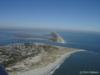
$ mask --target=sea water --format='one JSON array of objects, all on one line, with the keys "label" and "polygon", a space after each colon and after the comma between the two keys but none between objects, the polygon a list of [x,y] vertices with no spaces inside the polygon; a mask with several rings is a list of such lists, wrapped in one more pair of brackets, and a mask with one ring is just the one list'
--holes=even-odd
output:
[{"label": "sea water", "polygon": [[96,33],[84,32],[79,32],[63,31],[65,32],[58,31],[59,34],[65,39],[66,43],[63,44],[59,43],[50,42],[46,40],[42,40],[30,39],[32,40],[28,39],[24,39],[19,37],[16,37],[16,35],[21,34],[30,35],[34,35],[38,34],[41,35],[41,34],[45,35],[49,34],[49,31],[41,31],[43,32],[35,31],[6,31],[2,30],[4,31],[0,31],[0,45],[7,45],[13,43],[22,42],[20,41],[25,42],[31,41],[33,42],[37,42],[49,44],[62,46],[66,47],[70,47],[75,48],[85,49],[87,51],[81,52],[80,52],[73,54],[70,58],[66,59],[64,63],[52,74],[55,75],[100,75],[100,33]]}]

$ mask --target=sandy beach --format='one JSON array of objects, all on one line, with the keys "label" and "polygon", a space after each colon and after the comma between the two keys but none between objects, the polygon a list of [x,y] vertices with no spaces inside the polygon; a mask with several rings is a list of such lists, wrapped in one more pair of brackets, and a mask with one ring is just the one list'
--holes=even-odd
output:
[{"label": "sandy beach", "polygon": [[32,69],[28,71],[22,72],[16,72],[16,74],[14,75],[52,75],[53,72],[60,67],[60,66],[65,60],[66,59],[70,57],[71,55],[72,54],[78,52],[83,51],[85,50],[80,50],[82,49],[78,50],[75,50],[68,52],[63,55],[62,54],[60,58],[59,58],[54,62],[47,65],[47,66],[35,69]]}]

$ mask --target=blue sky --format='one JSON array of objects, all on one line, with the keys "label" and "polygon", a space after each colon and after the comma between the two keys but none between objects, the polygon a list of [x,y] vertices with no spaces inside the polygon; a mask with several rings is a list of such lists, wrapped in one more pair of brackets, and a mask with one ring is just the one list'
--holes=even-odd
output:
[{"label": "blue sky", "polygon": [[100,0],[0,0],[0,28],[38,28],[55,29],[73,30],[95,31],[99,31],[100,33]]}]

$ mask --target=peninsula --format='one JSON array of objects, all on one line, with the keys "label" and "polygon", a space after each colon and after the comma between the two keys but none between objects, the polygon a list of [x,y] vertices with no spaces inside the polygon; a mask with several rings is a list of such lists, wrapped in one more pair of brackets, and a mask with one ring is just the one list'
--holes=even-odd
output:
[{"label": "peninsula", "polygon": [[[55,46],[42,43],[16,43],[14,44],[7,45],[3,46],[0,46],[0,64],[4,65],[4,66],[9,74],[10,75],[51,75],[64,61],[64,60],[72,54],[79,51],[83,51],[84,50],[69,48],[67,48],[59,46]],[[53,41],[60,42],[64,42],[64,39],[63,41],[58,39],[62,39],[61,37],[59,38],[57,38]],[[52,34],[55,35],[55,33]]]}]

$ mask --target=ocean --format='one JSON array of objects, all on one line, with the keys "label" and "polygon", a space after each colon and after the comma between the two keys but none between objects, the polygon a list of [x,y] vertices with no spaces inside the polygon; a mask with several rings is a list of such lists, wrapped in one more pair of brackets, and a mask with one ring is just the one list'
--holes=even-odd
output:
[{"label": "ocean", "polygon": [[87,51],[81,52],[80,52],[73,54],[72,55],[70,58],[66,59],[64,63],[52,74],[55,75],[100,75],[100,33],[85,32],[63,31],[58,31],[59,34],[64,38],[66,42],[65,44],[50,42],[47,40],[31,39],[32,40],[28,39],[25,39],[18,37],[15,36],[20,34],[29,35],[45,35],[49,34],[50,31],[13,31],[15,30],[11,31],[7,30],[6,31],[2,30],[0,32],[0,45],[6,45],[19,42],[26,42],[30,41],[43,43],[55,45],[61,45],[59,46],[69,47],[83,49]]},{"label": "ocean", "polygon": [[66,46],[76,48],[84,49],[87,51],[81,52],[80,52],[73,54],[70,58],[66,59],[64,63],[59,67],[61,68],[59,68],[55,71],[53,75],[100,75],[100,34],[98,33],[94,33],[78,32],[64,32],[62,33],[61,31],[61,35],[67,40],[68,44],[66,44]]}]

